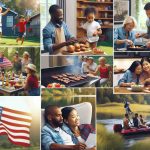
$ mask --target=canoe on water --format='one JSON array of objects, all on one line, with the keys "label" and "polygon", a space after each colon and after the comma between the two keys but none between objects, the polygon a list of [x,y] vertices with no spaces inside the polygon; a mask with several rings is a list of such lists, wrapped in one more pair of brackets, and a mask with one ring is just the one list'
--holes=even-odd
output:
[{"label": "canoe on water", "polygon": [[148,128],[138,128],[126,129],[126,130],[122,128],[122,125],[120,124],[115,124],[113,128],[113,129],[115,133],[119,133],[124,136],[132,135],[143,134],[150,134],[150,127]]}]

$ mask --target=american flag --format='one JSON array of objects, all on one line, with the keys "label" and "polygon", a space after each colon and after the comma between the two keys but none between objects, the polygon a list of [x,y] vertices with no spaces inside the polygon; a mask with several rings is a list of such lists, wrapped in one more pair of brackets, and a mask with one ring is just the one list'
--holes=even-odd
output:
[{"label": "american flag", "polygon": [[2,60],[1,62],[0,60],[0,68],[3,68],[12,67],[12,63],[11,62],[8,58],[4,57]]},{"label": "american flag", "polygon": [[28,147],[26,146],[30,146],[30,129],[32,118],[30,113],[11,109],[4,107],[0,107],[0,135],[7,135],[10,142],[11,142],[16,145]]}]

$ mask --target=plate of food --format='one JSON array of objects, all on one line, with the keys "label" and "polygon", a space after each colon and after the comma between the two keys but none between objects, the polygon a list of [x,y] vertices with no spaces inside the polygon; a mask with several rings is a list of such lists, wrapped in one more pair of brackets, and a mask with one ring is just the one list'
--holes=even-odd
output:
[{"label": "plate of food", "polygon": [[138,84],[134,85],[131,85],[131,90],[134,92],[142,92],[144,89],[144,85],[139,85],[141,84],[137,85]]},{"label": "plate of food", "polygon": [[14,80],[9,80],[9,84],[12,86],[14,86],[16,83],[16,81]]},{"label": "plate of food", "polygon": [[62,54],[68,54],[72,55],[77,54],[84,54],[86,52],[91,52],[93,51],[89,49],[89,45],[80,43],[74,43],[76,44],[67,46],[67,50],[63,51]]},{"label": "plate of food", "polygon": [[49,83],[47,86],[47,88],[64,88],[66,86],[59,83]]},{"label": "plate of food", "polygon": [[19,89],[19,88],[23,87],[23,85],[18,83],[17,83],[14,85],[15,89]]},{"label": "plate of food", "polygon": [[105,54],[104,51],[99,48],[95,47],[97,48],[93,48],[93,54],[95,54],[104,55]]},{"label": "plate of food", "polygon": [[146,49],[146,51],[150,50],[150,49],[149,49],[144,45],[131,45],[127,47],[127,50],[130,51],[136,51],[134,50],[139,51],[145,51]]}]

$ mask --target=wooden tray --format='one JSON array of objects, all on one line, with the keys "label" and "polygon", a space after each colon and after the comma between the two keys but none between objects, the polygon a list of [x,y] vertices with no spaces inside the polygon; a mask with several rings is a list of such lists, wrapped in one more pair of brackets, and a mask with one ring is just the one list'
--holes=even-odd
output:
[{"label": "wooden tray", "polygon": [[63,55],[106,55],[105,51],[103,54],[99,53],[101,54],[96,53],[92,53],[94,52],[90,49],[89,50],[77,52],[71,53],[70,54],[67,50],[62,52]]}]

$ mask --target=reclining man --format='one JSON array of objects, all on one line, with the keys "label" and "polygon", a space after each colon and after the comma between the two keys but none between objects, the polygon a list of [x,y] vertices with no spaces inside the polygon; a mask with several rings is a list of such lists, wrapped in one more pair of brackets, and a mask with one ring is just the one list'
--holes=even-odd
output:
[{"label": "reclining man", "polygon": [[78,142],[75,137],[74,137],[72,132],[63,124],[63,119],[61,110],[58,106],[54,106],[48,105],[45,109],[45,119],[46,123],[44,127],[42,128],[41,135],[41,142],[42,150],[84,150],[86,149],[86,145]]}]

